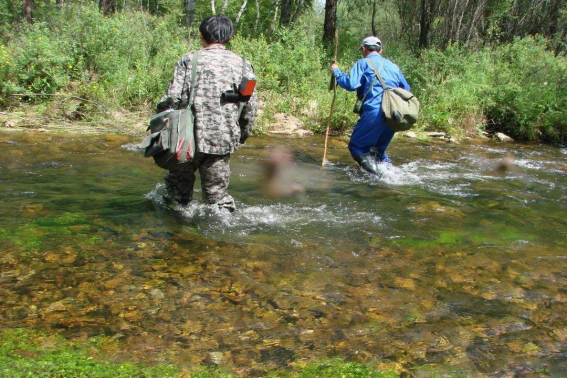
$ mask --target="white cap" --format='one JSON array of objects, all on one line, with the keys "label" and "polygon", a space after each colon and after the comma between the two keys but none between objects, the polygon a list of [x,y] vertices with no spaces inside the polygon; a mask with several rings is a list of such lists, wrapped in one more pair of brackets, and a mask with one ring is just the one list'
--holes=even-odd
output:
[{"label": "white cap", "polygon": [[378,38],[374,36],[370,36],[365,38],[364,38],[360,46],[360,51],[363,47],[372,46],[376,46],[380,48],[381,48],[382,44],[381,40]]}]

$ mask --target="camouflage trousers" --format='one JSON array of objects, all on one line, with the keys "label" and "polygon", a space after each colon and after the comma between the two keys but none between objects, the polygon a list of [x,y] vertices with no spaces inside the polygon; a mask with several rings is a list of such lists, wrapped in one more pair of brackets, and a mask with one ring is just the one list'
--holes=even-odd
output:
[{"label": "camouflage trousers", "polygon": [[197,153],[191,162],[179,165],[175,170],[171,170],[165,176],[166,189],[170,198],[183,205],[187,204],[192,200],[194,184],[196,179],[195,173],[198,169],[201,179],[202,195],[204,203],[213,204],[217,204],[220,208],[225,208],[232,212],[235,208],[234,199],[229,195],[227,191],[229,183],[230,169],[229,164],[230,158],[230,154],[220,155]]}]

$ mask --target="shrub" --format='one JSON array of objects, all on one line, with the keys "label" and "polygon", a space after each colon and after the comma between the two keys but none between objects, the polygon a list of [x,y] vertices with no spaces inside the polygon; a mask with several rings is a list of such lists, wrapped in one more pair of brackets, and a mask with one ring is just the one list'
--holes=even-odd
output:
[{"label": "shrub", "polygon": [[542,38],[527,37],[502,46],[492,52],[493,60],[493,86],[486,92],[482,101],[486,109],[486,115],[495,130],[505,132],[518,139],[527,140],[538,140],[542,139],[557,143],[565,143],[567,131],[566,126],[567,122],[564,111],[567,107],[567,86],[566,61],[564,57],[555,57],[552,51],[547,50],[547,41]]},{"label": "shrub", "polygon": [[0,91],[4,106],[12,94],[22,92],[41,94],[52,94],[58,92],[71,92],[83,98],[93,100],[107,105],[134,109],[157,100],[164,92],[171,78],[175,61],[187,50],[187,42],[181,38],[188,33],[178,26],[174,17],[158,18],[141,12],[117,14],[113,17],[104,17],[92,3],[84,6],[66,7],[60,12],[52,14],[50,23],[38,22],[32,25],[23,25],[11,35],[8,44],[0,46]]},{"label": "shrub", "polygon": [[[74,95],[86,100],[85,104],[76,103],[70,107],[84,106],[84,113],[96,114],[100,107],[88,109],[94,102],[108,108],[135,110],[151,110],[164,93],[171,79],[176,60],[185,52],[199,47],[197,27],[190,30],[179,26],[179,15],[171,13],[155,16],[136,11],[127,11],[105,18],[93,3],[70,5],[56,11],[47,7],[41,9],[34,25],[13,26],[15,0],[9,0],[0,6],[0,16],[9,15],[0,24],[0,106],[17,105],[19,100],[13,94],[22,93],[21,101],[44,102],[52,94]],[[400,66],[421,103],[421,114],[417,128],[424,130],[442,130],[456,136],[473,135],[487,125],[493,131],[503,131],[518,139],[539,139],[565,143],[566,73],[566,57],[554,56],[545,39],[528,37],[506,44],[489,46],[475,51],[451,44],[444,50],[434,48],[415,54],[402,44],[391,42],[386,44],[384,55]],[[276,113],[288,113],[300,118],[314,132],[325,132],[333,92],[328,90],[330,59],[313,28],[318,21],[304,21],[292,28],[274,28],[269,35],[249,36],[235,35],[230,48],[249,59],[254,64],[266,122]],[[358,120],[352,109],[356,94],[338,89],[332,124],[334,132],[344,133],[351,129]],[[360,33],[355,29],[346,32],[341,43],[340,67],[347,71],[360,57],[358,46]]]}]

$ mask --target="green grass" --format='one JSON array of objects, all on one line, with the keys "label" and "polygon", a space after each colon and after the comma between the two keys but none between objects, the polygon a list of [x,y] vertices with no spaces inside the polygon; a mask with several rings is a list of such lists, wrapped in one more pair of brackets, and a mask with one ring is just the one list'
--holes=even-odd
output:
[{"label": "green grass", "polygon": [[90,355],[95,345],[70,343],[61,336],[47,336],[39,332],[27,330],[18,329],[2,331],[0,347],[0,376],[17,378],[18,377],[177,377],[180,371],[177,367],[170,365],[149,366],[131,363],[112,363],[96,359]]},{"label": "green grass", "polygon": [[[1,332],[0,353],[0,376],[13,378],[26,377],[153,377],[165,378],[169,377],[190,376],[194,378],[225,378],[237,376],[224,369],[199,366],[181,368],[172,364],[161,364],[154,366],[137,363],[114,363],[102,360],[101,351],[108,338],[104,337],[94,337],[79,343],[71,342],[58,335],[47,335],[41,332],[23,329],[8,329]],[[346,362],[339,359],[324,361],[312,363],[297,371],[274,371],[266,372],[264,376],[275,377],[296,377],[300,378],[321,377],[354,377],[391,378],[398,377],[397,373],[390,371],[385,372],[374,369],[368,365],[354,362]]]},{"label": "green grass", "polygon": [[[45,9],[39,13],[34,24],[0,22],[0,108],[13,110],[22,109],[26,112],[66,121],[112,119],[108,113],[151,112],[165,91],[171,79],[175,63],[184,52],[199,48],[197,27],[188,30],[180,25],[176,14],[153,15],[138,11],[125,11],[110,17],[103,17],[94,3],[68,5],[59,11]],[[421,104],[421,114],[416,130],[442,130],[455,137],[474,136],[487,127],[492,131],[502,131],[519,140],[543,140],[564,144],[567,133],[564,110],[567,106],[567,57],[554,55],[549,46],[549,41],[541,37],[527,37],[504,44],[496,44],[474,49],[451,45],[444,49],[433,48],[416,53],[403,44],[392,41],[385,48],[384,55],[400,66]],[[260,133],[266,131],[273,115],[282,112],[299,117],[313,132],[324,132],[333,92],[328,91],[330,59],[313,28],[317,18],[309,16],[302,19],[297,27],[289,29],[275,27],[260,31],[252,36],[240,33],[235,36],[229,48],[243,55],[253,63],[258,79],[258,90],[264,106],[264,116],[256,125]],[[352,129],[358,118],[352,111],[355,94],[338,89],[332,123],[334,131],[345,134]],[[355,47],[360,37],[347,35],[341,42],[340,67],[348,72],[360,55]],[[6,7],[0,13],[11,13]]]}]

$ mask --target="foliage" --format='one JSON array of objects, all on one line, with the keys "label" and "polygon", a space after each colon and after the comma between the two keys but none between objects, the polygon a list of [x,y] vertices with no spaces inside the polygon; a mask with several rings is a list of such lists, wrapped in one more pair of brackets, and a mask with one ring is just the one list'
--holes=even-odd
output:
[{"label": "foliage", "polygon": [[[59,110],[65,119],[76,120],[95,116],[109,110],[151,111],[164,93],[171,78],[175,61],[186,51],[199,47],[196,27],[190,30],[180,26],[181,16],[171,1],[159,3],[164,14],[154,15],[138,11],[127,11],[105,18],[93,3],[69,5],[57,11],[41,8],[33,25],[14,24],[15,2],[9,1],[0,6],[0,15],[10,16],[0,23],[0,108],[15,107],[27,102],[39,109],[41,104],[54,103],[41,110],[54,117],[54,108]],[[401,67],[421,103],[419,130],[444,130],[457,137],[476,135],[487,127],[489,131],[502,131],[518,139],[565,143],[565,58],[551,50],[551,42],[541,37],[530,37],[474,49],[457,44],[413,52],[404,43],[396,42],[402,20],[394,12],[381,10],[377,17],[379,32],[386,36],[384,54]],[[281,28],[263,18],[256,27],[255,9],[249,9],[244,14],[230,48],[249,59],[255,67],[263,113],[257,125],[258,132],[265,131],[275,113],[286,113],[299,117],[313,132],[325,132],[333,92],[328,91],[330,58],[320,39],[322,15],[312,10],[292,28]],[[339,65],[347,72],[360,56],[358,48],[361,38],[369,32],[370,21],[362,9],[370,9],[371,1],[344,3],[339,10],[340,30]],[[347,133],[358,120],[352,109],[356,95],[339,89],[331,122],[334,133]],[[209,11],[208,5],[199,4],[197,20]],[[261,14],[269,14],[267,2],[259,1]],[[237,12],[236,5],[231,3],[230,14]],[[75,100],[61,101],[66,96],[75,96]],[[506,11],[494,8],[495,13]]]},{"label": "foliage", "polygon": [[554,56],[552,51],[547,50],[547,41],[542,38],[527,37],[507,44],[484,48],[474,52],[451,44],[446,50],[432,49],[423,51],[420,56],[415,56],[403,50],[395,51],[392,59],[400,64],[421,104],[420,128],[445,131],[456,136],[473,135],[487,127],[491,131],[502,131],[519,140],[545,140],[556,143],[565,143],[566,135],[564,110],[567,106],[565,64],[565,58]]},{"label": "foliage", "polygon": [[[258,92],[266,94],[270,101],[266,103],[266,113],[271,114],[282,112],[292,114],[300,118],[316,131],[321,131],[328,116],[332,93],[328,91],[328,86],[330,74],[326,66],[325,52],[322,47],[318,45],[313,35],[309,35],[303,28],[288,29],[278,28],[269,40],[264,35],[254,39],[245,39],[238,36],[233,40],[231,47],[234,51],[247,57],[253,64],[259,80]],[[338,104],[334,119],[336,129],[343,129],[355,122],[355,117],[344,117],[347,108]],[[340,96],[338,103],[345,104],[351,96],[339,90]]]},{"label": "foliage", "polygon": [[[52,14],[49,22],[37,22],[32,25],[20,25],[8,39],[9,43],[0,45],[0,92],[4,106],[10,103],[11,95],[19,93],[53,94],[57,92],[72,93],[82,98],[104,104],[124,107],[132,109],[147,104],[148,100],[160,96],[170,79],[173,63],[186,49],[186,42],[180,40],[184,33],[180,31],[174,18],[158,18],[142,13],[127,13],[108,18],[99,13],[93,4],[84,6],[66,7],[63,11]],[[22,96],[24,100],[34,101],[34,97]]]},{"label": "foliage", "polygon": [[337,359],[308,365],[300,372],[296,376],[300,378],[319,377],[324,377],[367,378],[394,378],[400,376],[396,373],[391,371],[381,371],[373,369],[369,366],[361,363],[351,362],[345,362]]},{"label": "foliage", "polygon": [[87,344],[74,344],[59,336],[46,336],[38,331],[18,330],[6,330],[2,332],[0,347],[0,375],[15,378],[20,377],[41,376],[48,377],[52,376],[61,377],[175,377],[179,375],[178,369],[172,366],[162,365],[151,367],[139,364],[127,363],[118,364],[95,359],[88,353],[92,348]]},{"label": "foliage", "polygon": [[[110,338],[102,336],[89,338],[86,342],[73,343],[58,335],[47,335],[41,332],[22,329],[8,329],[1,332],[0,353],[0,375],[8,377],[50,376],[71,377],[170,377],[185,376],[177,366],[162,364],[155,366],[148,366],[143,364],[125,363],[113,363],[105,361],[101,356],[101,351],[106,343],[113,342]],[[301,378],[318,377],[348,377],[352,378],[361,377],[391,378],[399,376],[395,372],[389,371],[382,372],[362,363],[347,362],[338,359],[310,364],[298,371],[292,372],[275,371],[268,374],[274,377],[297,377]],[[199,378],[227,378],[234,376],[227,370],[202,367],[193,367],[188,376]]]},{"label": "foliage", "polygon": [[567,121],[564,113],[567,108],[567,66],[565,58],[555,57],[551,51],[547,50],[547,41],[542,38],[527,37],[510,44],[502,46],[492,54],[493,80],[493,87],[487,91],[483,104],[486,108],[486,115],[496,129],[501,130],[519,139],[528,140],[537,140],[542,139],[553,142],[565,143],[567,139]]}]

